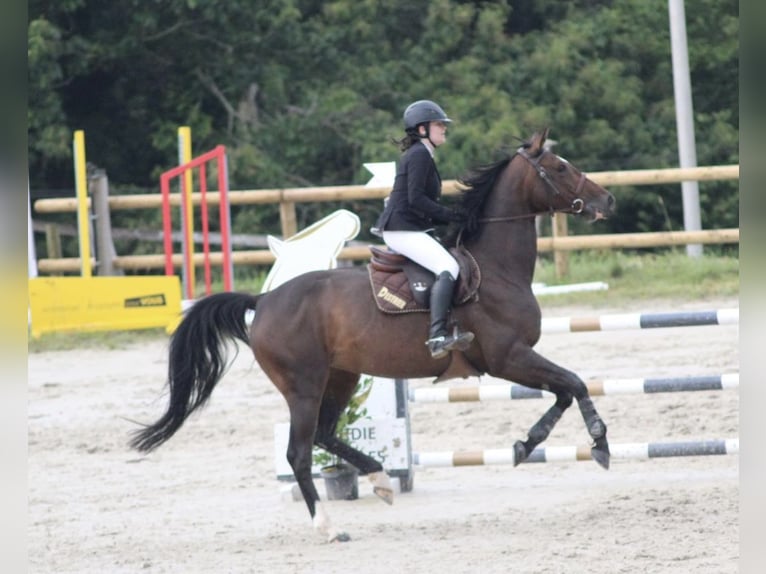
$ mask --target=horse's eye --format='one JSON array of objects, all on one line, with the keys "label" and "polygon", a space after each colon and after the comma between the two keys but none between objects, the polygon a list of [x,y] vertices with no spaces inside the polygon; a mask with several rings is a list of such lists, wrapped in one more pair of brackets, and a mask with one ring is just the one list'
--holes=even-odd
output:
[{"label": "horse's eye", "polygon": [[562,172],[566,171],[567,167],[567,164],[564,162],[560,162],[557,166],[557,168],[556,168],[558,172]]}]

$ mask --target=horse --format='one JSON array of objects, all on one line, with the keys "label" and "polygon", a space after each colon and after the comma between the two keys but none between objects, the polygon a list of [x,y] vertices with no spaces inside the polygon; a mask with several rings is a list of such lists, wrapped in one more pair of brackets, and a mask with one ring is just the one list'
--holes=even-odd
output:
[{"label": "horse", "polygon": [[[140,451],[150,452],[175,434],[192,412],[204,406],[228,367],[227,342],[238,339],[249,346],[263,371],[285,398],[291,415],[287,455],[316,531],[327,541],[348,541],[350,536],[334,527],[323,507],[312,477],[312,451],[314,444],[352,464],[372,482],[374,492],[387,503],[393,503],[393,487],[380,462],[355,449],[335,435],[337,421],[353,395],[361,374],[392,378],[421,378],[442,375],[460,352],[438,359],[432,359],[424,342],[428,333],[428,313],[384,314],[375,305],[366,268],[359,266],[304,273],[265,293],[222,292],[202,298],[189,309],[169,340],[168,409],[156,422],[134,431],[130,445]],[[538,354],[533,348],[541,335],[541,310],[531,287],[537,254],[536,215],[562,213],[584,217],[591,222],[608,217],[615,211],[615,197],[545,145],[548,128],[532,134],[515,152],[494,163],[480,166],[461,178],[460,208],[466,217],[456,240],[473,255],[483,276],[476,299],[452,309],[452,319],[476,335],[471,345],[459,358],[477,371],[555,394],[555,402],[529,430],[527,439],[513,444],[518,465],[545,439],[575,398],[592,442],[591,458],[608,470],[610,457],[606,424],[598,414],[582,378]],[[246,322],[246,313],[255,312],[250,327]]]}]

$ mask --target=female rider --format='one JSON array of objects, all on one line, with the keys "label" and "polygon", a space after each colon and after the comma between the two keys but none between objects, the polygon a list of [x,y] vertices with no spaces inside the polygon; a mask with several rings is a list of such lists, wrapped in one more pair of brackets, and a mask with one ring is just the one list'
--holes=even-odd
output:
[{"label": "female rider", "polygon": [[459,213],[439,203],[441,192],[441,179],[434,160],[434,150],[446,141],[447,126],[451,121],[439,105],[429,100],[419,100],[409,105],[404,112],[405,137],[398,141],[402,154],[398,163],[393,190],[375,227],[379,230],[386,245],[395,252],[406,256],[434,273],[436,277],[430,296],[430,322],[429,337],[426,343],[433,358],[445,357],[451,350],[466,350],[475,336],[470,332],[448,332],[447,319],[459,270],[458,262],[429,232],[433,231],[434,225],[463,220]]}]

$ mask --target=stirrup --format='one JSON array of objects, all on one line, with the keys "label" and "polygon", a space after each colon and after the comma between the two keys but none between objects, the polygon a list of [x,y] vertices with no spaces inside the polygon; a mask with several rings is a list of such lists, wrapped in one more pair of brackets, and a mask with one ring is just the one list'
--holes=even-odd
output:
[{"label": "stirrup", "polygon": [[433,337],[425,342],[428,347],[431,354],[432,358],[441,358],[445,356],[451,351],[464,351],[468,349],[474,338],[474,334],[470,331],[460,332],[455,328],[452,335],[444,335]]},{"label": "stirrup", "polygon": [[432,358],[437,359],[444,357],[450,352],[446,348],[447,340],[447,336],[437,336],[428,339],[425,343],[429,350],[431,354]]},{"label": "stirrup", "polygon": [[448,340],[446,347],[449,350],[465,351],[469,348],[474,338],[474,333],[468,331],[459,333],[456,327],[452,335]]}]

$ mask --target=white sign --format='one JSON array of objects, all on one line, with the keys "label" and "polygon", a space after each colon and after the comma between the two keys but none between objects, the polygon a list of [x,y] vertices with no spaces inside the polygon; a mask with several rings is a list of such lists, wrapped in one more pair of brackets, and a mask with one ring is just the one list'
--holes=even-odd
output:
[{"label": "white sign", "polygon": [[360,221],[357,215],[344,209],[336,211],[287,239],[281,240],[273,236],[267,236],[269,248],[276,258],[276,260],[263,284],[262,292],[266,292],[299,275],[316,270],[333,269],[337,267],[337,257],[345,242],[356,237],[360,229]]},{"label": "white sign", "polygon": [[375,162],[371,163],[363,163],[364,167],[374,175],[367,183],[364,187],[392,187],[394,183],[396,172],[396,162]]},{"label": "white sign", "polygon": [[[403,418],[387,418],[383,419],[367,419],[361,420],[347,427],[347,436],[342,438],[355,448],[377,460],[381,463],[386,471],[401,470],[409,470],[409,450],[407,431],[407,420]],[[286,459],[286,455],[289,438],[289,423],[279,423],[274,426],[274,442],[275,448],[274,455],[277,479],[293,479],[293,471]],[[319,474],[320,468],[315,464],[312,468],[312,474]]]}]

